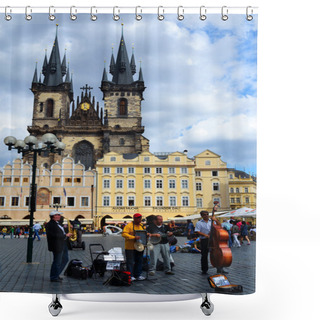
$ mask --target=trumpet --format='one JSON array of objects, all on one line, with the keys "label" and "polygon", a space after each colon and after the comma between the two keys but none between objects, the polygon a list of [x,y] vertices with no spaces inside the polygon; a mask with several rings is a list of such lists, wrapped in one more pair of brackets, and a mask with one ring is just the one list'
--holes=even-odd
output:
[{"label": "trumpet", "polygon": [[70,220],[68,220],[68,229],[69,233],[71,233],[72,234],[69,239],[69,240],[73,242],[77,240],[77,230],[73,228],[73,226],[71,224]]}]

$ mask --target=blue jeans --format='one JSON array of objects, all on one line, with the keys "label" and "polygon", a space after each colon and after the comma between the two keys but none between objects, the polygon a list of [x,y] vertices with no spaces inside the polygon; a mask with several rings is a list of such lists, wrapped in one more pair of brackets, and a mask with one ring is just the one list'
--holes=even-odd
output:
[{"label": "blue jeans", "polygon": [[126,257],[126,261],[127,269],[131,274],[133,276],[136,278],[137,278],[142,274],[143,256],[143,252],[139,252],[135,250],[125,250]]},{"label": "blue jeans", "polygon": [[231,233],[230,229],[228,232],[229,236],[228,243],[229,248],[231,248],[233,244]]},{"label": "blue jeans", "polygon": [[34,235],[33,240],[34,240],[36,236],[40,242],[40,239],[41,241],[39,234],[39,230],[34,230]]},{"label": "blue jeans", "polygon": [[63,251],[56,253],[53,252],[53,260],[50,273],[50,280],[57,280],[68,262],[69,259],[68,254],[68,249],[67,244],[65,241]]}]

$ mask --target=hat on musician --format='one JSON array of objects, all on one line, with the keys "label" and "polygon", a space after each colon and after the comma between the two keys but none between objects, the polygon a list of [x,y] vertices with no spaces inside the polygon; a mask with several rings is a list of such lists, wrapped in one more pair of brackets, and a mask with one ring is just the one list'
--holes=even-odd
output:
[{"label": "hat on musician", "polygon": [[143,216],[139,213],[135,213],[133,216],[133,218],[136,218],[141,217]]},{"label": "hat on musician", "polygon": [[49,215],[51,216],[58,215],[56,214],[62,215],[63,213],[56,210],[52,211],[51,211]]}]

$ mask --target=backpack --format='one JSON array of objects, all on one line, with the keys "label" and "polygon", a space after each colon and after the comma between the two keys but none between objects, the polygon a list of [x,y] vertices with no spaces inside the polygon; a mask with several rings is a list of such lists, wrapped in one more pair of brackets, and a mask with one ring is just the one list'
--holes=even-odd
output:
[{"label": "backpack", "polygon": [[88,268],[83,267],[82,265],[82,261],[77,259],[72,259],[69,263],[65,272],[64,275],[75,278],[84,280],[88,278],[89,271]]},{"label": "backpack", "polygon": [[107,282],[109,285],[118,286],[129,286],[132,284],[131,277],[131,273],[127,271],[118,270],[114,270],[112,275],[107,281]]}]

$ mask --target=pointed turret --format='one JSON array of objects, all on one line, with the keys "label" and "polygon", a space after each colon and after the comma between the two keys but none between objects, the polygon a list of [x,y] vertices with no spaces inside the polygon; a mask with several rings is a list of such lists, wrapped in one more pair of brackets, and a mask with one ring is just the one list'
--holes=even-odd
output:
[{"label": "pointed turret", "polygon": [[67,68],[66,63],[66,48],[65,51],[61,67],[62,76],[66,75]]},{"label": "pointed turret", "polygon": [[134,75],[136,72],[136,67],[134,57],[134,56],[132,53],[131,62],[130,63],[132,75]]},{"label": "pointed turret", "polygon": [[142,69],[140,65],[139,76],[138,82],[139,81],[140,82],[144,82],[143,78]]},{"label": "pointed turret", "polygon": [[104,67],[102,79],[102,81],[108,81],[107,72],[106,71],[106,67]]},{"label": "pointed turret", "polygon": [[63,82],[62,77],[63,77],[62,68],[60,57],[58,39],[58,25],[57,25],[55,41],[54,42],[50,56],[49,61],[46,68],[44,76],[44,84],[47,86],[57,86],[61,84]]},{"label": "pointed turret", "polygon": [[38,83],[37,74],[37,62],[36,62],[34,74],[32,82],[32,84],[34,84]]},{"label": "pointed turret", "polygon": [[[133,76],[136,72],[136,66],[135,62],[134,51],[132,51],[132,54],[130,64],[132,74]],[[132,48],[133,50],[135,49],[133,48]]]},{"label": "pointed turret", "polygon": [[73,95],[74,90],[73,92],[73,72],[71,75],[70,87],[70,91]]},{"label": "pointed turret", "polygon": [[69,65],[68,63],[68,68],[67,69],[65,81],[66,83],[70,83],[71,82],[69,70]]},{"label": "pointed turret", "polygon": [[48,61],[47,60],[47,48],[45,51],[45,56],[42,69],[42,74],[45,75],[47,70]]},{"label": "pointed turret", "polygon": [[110,64],[109,71],[113,76],[115,71],[116,66],[115,65],[115,61],[113,53],[112,54]]},{"label": "pointed turret", "polygon": [[[113,72],[111,72],[111,68],[112,62],[110,65],[110,71],[113,75],[112,83],[113,82],[117,84],[131,84],[133,81],[131,66],[129,62],[129,60],[127,52],[123,34],[123,28],[122,30],[122,34],[119,46],[116,63],[115,63]],[[111,57],[111,63],[113,58],[112,59]]]}]

